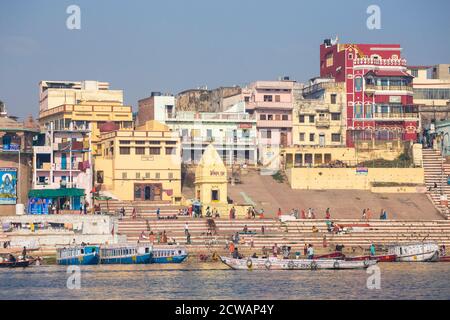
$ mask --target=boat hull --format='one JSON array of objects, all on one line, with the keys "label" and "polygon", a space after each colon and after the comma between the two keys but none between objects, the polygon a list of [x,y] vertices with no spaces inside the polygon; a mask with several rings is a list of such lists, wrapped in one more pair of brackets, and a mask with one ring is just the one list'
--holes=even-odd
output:
[{"label": "boat hull", "polygon": [[393,262],[397,261],[397,256],[394,254],[390,254],[392,255],[387,255],[369,256],[371,255],[364,256],[346,257],[345,260],[348,261],[359,261],[370,260],[374,260],[378,262]]},{"label": "boat hull", "polygon": [[396,260],[400,262],[431,262],[438,261],[440,255],[439,246],[435,243],[414,243],[416,244],[400,245],[394,246],[389,249],[389,254],[396,254],[397,258]]},{"label": "boat hull", "polygon": [[450,262],[450,256],[440,256],[438,262]]},{"label": "boat hull", "polygon": [[57,259],[57,264],[60,265],[95,265],[99,264],[99,255],[96,253],[90,253],[92,254],[81,255],[76,257],[60,258]]},{"label": "boat hull", "polygon": [[325,260],[316,259],[312,260],[303,259],[285,260],[274,258],[263,259],[259,258],[237,259],[226,257],[221,257],[221,261],[232,269],[239,270],[312,270],[329,269],[333,270],[356,269],[364,269],[377,263],[376,261],[371,261],[367,260],[363,261],[348,261],[331,259]]},{"label": "boat hull", "polygon": [[100,261],[101,264],[147,264],[151,263],[152,259],[152,255],[150,252],[149,254],[145,254],[132,256],[110,257],[101,258]]},{"label": "boat hull", "polygon": [[24,268],[29,266],[30,265],[30,261],[28,260],[23,260],[25,261],[8,262],[4,262],[0,263],[0,268]]},{"label": "boat hull", "polygon": [[187,255],[177,255],[179,256],[160,257],[153,257],[151,262],[155,264],[159,264],[176,263],[182,263],[187,257]]}]

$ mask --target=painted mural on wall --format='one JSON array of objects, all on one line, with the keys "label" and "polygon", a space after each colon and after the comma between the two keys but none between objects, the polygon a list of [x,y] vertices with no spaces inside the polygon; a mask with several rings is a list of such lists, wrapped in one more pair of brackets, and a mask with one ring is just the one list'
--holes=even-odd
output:
[{"label": "painted mural on wall", "polygon": [[17,200],[17,169],[13,168],[0,168],[0,205],[7,205],[16,204]]}]

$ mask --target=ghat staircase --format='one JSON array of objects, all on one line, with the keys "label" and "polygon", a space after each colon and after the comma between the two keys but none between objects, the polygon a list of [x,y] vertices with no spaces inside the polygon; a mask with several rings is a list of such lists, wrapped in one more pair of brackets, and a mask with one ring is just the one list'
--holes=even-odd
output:
[{"label": "ghat staircase", "polygon": [[[363,229],[356,229],[350,233],[332,234],[327,231],[325,220],[300,220],[282,223],[274,219],[237,220],[219,219],[213,219],[216,227],[212,236],[206,234],[209,228],[207,219],[198,219],[186,218],[174,220],[160,220],[144,218],[138,219],[127,218],[119,221],[118,233],[127,237],[127,241],[144,243],[150,240],[138,239],[143,231],[147,236],[151,231],[155,234],[165,231],[169,239],[174,239],[177,243],[186,245],[186,237],[184,233],[184,226],[187,221],[191,238],[191,244],[187,245],[189,252],[206,254],[214,252],[226,253],[226,241],[230,239],[232,235],[243,230],[246,225],[249,231],[254,231],[256,235],[240,235],[241,239],[239,250],[249,253],[254,252],[260,253],[263,247],[269,248],[276,244],[280,246],[286,245],[297,251],[302,251],[305,243],[312,243],[315,247],[325,250],[332,250],[327,248],[323,249],[323,240],[325,235],[330,248],[334,248],[335,244],[343,244],[347,247],[367,249],[371,243],[378,245],[386,245],[398,243],[408,243],[420,241],[435,241],[440,245],[450,246],[450,220],[416,221],[371,220],[367,222],[355,220],[333,220],[338,224],[366,224],[370,225]],[[319,232],[312,232],[313,225],[317,228]],[[265,229],[264,235],[261,230],[263,225]],[[253,249],[251,245],[251,239],[253,239]]]},{"label": "ghat staircase", "polygon": [[423,155],[423,163],[425,178],[425,183],[427,188],[427,192],[430,198],[435,206],[441,213],[444,216],[448,219],[450,219],[450,215],[448,213],[448,208],[441,204],[440,198],[441,196],[441,192],[446,195],[450,200],[450,187],[447,183],[447,178],[450,174],[450,164],[446,163],[442,157],[439,151],[431,149],[425,149],[422,151]]}]

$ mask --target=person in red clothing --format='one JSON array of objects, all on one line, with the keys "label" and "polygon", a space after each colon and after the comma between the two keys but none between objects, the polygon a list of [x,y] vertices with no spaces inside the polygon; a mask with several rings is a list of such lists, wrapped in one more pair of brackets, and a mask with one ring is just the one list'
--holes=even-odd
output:
[{"label": "person in red clothing", "polygon": [[188,211],[189,216],[192,217],[193,207],[191,206],[189,206]]},{"label": "person in red clothing", "polygon": [[282,214],[281,209],[282,208],[279,208],[277,213],[277,217],[280,218]]},{"label": "person in red clothing", "polygon": [[330,210],[331,209],[327,208],[326,211],[325,219],[327,220],[331,219]]},{"label": "person in red clothing", "polygon": [[306,214],[303,208],[301,211],[301,219],[306,219]]}]

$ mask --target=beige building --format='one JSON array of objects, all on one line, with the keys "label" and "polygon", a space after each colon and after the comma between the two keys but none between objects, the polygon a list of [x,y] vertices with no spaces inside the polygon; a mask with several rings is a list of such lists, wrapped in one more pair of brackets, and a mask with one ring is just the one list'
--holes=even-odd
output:
[{"label": "beige building", "polygon": [[100,189],[123,201],[165,201],[179,204],[181,200],[181,156],[180,139],[177,133],[171,132],[166,126],[156,122],[151,121],[133,131],[129,130],[118,130],[102,133],[97,148],[97,155],[95,160],[96,184]]},{"label": "beige building", "polygon": [[293,116],[293,146],[317,146],[319,147],[332,146],[336,147],[341,146],[345,146],[345,105],[346,107],[344,85],[331,82],[323,82],[321,83],[312,83],[304,88],[302,95],[295,97]]},{"label": "beige building", "polygon": [[82,81],[54,81],[42,80],[39,84],[40,112],[54,108],[63,105],[73,105],[83,101],[94,101],[113,102],[123,104],[123,90],[109,90],[109,82],[103,82],[86,80]]},{"label": "beige building", "polygon": [[427,127],[434,118],[436,121],[448,119],[450,115],[450,109],[447,107],[450,100],[450,64],[441,64],[434,66],[408,66],[408,72],[414,77],[413,81],[414,99],[415,104],[419,105],[419,110],[421,117],[422,125]]}]

